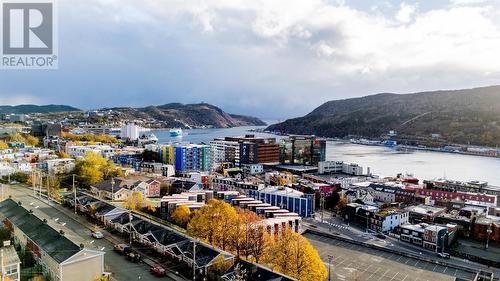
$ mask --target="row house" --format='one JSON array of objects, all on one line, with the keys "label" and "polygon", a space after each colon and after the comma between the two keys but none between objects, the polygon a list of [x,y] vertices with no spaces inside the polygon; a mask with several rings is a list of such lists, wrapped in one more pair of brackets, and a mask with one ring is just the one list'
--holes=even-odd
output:
[{"label": "row house", "polygon": [[414,244],[429,250],[439,252],[443,252],[449,245],[452,239],[449,238],[450,234],[455,233],[456,227],[454,226],[431,225],[424,223],[419,224],[405,224],[400,227],[400,240],[403,241]]},{"label": "row house", "polygon": [[96,196],[102,199],[107,199],[119,201],[123,201],[127,199],[131,196],[133,192],[139,192],[146,198],[160,197],[161,187],[161,183],[157,180],[153,179],[141,180],[134,179],[116,178],[106,180],[99,183],[91,186],[91,193]]},{"label": "row house", "polygon": [[417,194],[428,196],[430,196],[432,200],[437,201],[444,201],[459,200],[474,203],[478,205],[486,206],[490,206],[494,207],[497,206],[497,196],[495,195],[477,193],[473,193],[458,191],[455,192],[451,191],[447,191],[432,189],[416,189]]},{"label": "row house", "polygon": [[15,243],[21,245],[21,248],[30,250],[34,254],[35,258],[42,266],[45,272],[50,276],[51,280],[60,281],[65,280],[84,281],[93,280],[97,277],[105,275],[104,268],[104,252],[92,250],[88,249],[76,244],[64,236],[64,232],[55,230],[44,220],[40,219],[11,199],[7,199],[0,203],[0,212],[4,225],[12,231],[14,237]]}]

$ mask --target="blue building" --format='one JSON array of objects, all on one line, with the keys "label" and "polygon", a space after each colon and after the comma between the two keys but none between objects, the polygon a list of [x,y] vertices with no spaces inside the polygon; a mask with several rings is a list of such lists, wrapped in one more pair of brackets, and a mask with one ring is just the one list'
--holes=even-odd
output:
[{"label": "blue building", "polygon": [[212,156],[211,147],[207,145],[181,144],[183,145],[175,145],[174,149],[175,153],[175,158],[174,165],[176,171],[188,171],[192,170],[201,171],[210,171],[212,168]]},{"label": "blue building", "polygon": [[247,195],[257,200],[285,209],[298,214],[303,217],[312,217],[314,213],[314,194],[307,194],[288,187],[282,187],[270,186],[259,190],[247,190]]}]

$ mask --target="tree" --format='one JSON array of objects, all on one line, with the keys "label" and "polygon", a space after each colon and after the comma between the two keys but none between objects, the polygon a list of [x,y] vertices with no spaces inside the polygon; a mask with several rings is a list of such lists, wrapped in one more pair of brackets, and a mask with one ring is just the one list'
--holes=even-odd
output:
[{"label": "tree", "polygon": [[27,135],[25,139],[26,139],[27,144],[31,145],[32,146],[37,146],[39,143],[39,139],[33,136],[29,135]]},{"label": "tree", "polygon": [[249,253],[249,247],[252,242],[252,238],[251,233],[253,228],[257,227],[256,222],[261,221],[261,218],[255,213],[246,209],[236,208],[237,216],[235,228],[235,232],[233,237],[234,239],[232,242],[232,247],[236,254],[237,259],[239,259],[241,255],[245,255],[248,259]]},{"label": "tree", "polygon": [[111,177],[123,176],[121,169],[110,161],[101,156],[101,154],[94,152],[87,152],[85,155],[83,160],[77,161],[76,165],[75,170],[80,176],[82,180],[82,184],[85,186],[89,186],[97,183],[105,179],[109,179]]},{"label": "tree", "polygon": [[144,200],[141,192],[137,191],[136,191],[132,193],[132,195],[127,198],[124,203],[124,207],[131,210],[138,210],[142,208],[144,204]]},{"label": "tree", "polygon": [[178,225],[184,228],[188,225],[191,213],[190,209],[186,206],[184,205],[180,205],[182,206],[177,207],[172,214],[172,220]]},{"label": "tree", "polygon": [[0,141],[0,149],[8,149],[9,147],[7,143],[3,141]]},{"label": "tree", "polygon": [[322,281],[326,279],[327,275],[327,270],[318,253],[308,241],[302,236],[289,228],[287,228],[276,238],[271,240],[270,244],[267,248],[267,262],[272,265],[273,269],[297,279],[307,281]]},{"label": "tree", "polygon": [[338,192],[333,192],[325,198],[325,208],[330,210],[334,208],[339,202],[341,198]]},{"label": "tree", "polygon": [[64,158],[62,159],[67,158],[71,158],[69,154],[63,151],[62,151],[61,152],[60,151],[58,155],[59,157],[60,158]]},{"label": "tree", "polygon": [[189,222],[187,229],[188,234],[199,238],[214,246],[221,248],[223,250],[229,250],[232,241],[234,241],[235,229],[237,218],[236,210],[228,204],[220,200],[211,199],[208,203],[200,209],[194,212],[193,218]]},{"label": "tree", "polygon": [[10,142],[14,142],[27,143],[27,142],[26,138],[22,135],[18,133],[13,134],[9,135]]},{"label": "tree", "polygon": [[248,237],[246,259],[252,258],[256,263],[258,263],[265,259],[266,249],[268,245],[270,240],[270,236],[263,227],[256,223],[252,223],[247,234]]},{"label": "tree", "polygon": [[348,201],[346,196],[342,196],[337,204],[337,206],[336,206],[338,210],[342,211],[343,210],[347,207]]}]

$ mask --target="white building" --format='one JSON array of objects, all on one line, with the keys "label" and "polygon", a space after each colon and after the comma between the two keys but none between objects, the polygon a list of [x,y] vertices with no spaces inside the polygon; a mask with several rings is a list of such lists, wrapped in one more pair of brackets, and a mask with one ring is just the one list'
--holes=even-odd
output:
[{"label": "white building", "polygon": [[348,164],[341,161],[322,161],[318,163],[318,173],[320,174],[331,173],[342,173],[356,176],[360,176],[363,175],[363,168],[360,166],[356,164]]},{"label": "white building", "polygon": [[213,160],[214,164],[219,163],[228,162],[232,162],[238,167],[240,163],[239,155],[240,157],[240,144],[236,141],[228,141],[220,139],[216,139],[210,142],[213,153]]},{"label": "white building", "polygon": [[396,210],[382,210],[374,214],[374,216],[370,218],[370,229],[379,232],[386,232],[391,231],[400,226],[408,223],[409,215],[408,211],[400,210]]},{"label": "white building", "polygon": [[75,167],[75,160],[71,158],[64,158],[62,159],[56,159],[46,160],[41,164],[41,168],[45,170],[51,174],[55,174],[66,173],[71,172]]},{"label": "white building", "polygon": [[20,266],[21,262],[14,246],[5,246],[0,249],[1,254],[0,257],[0,261],[1,269],[3,280],[20,281]]},{"label": "white building", "polygon": [[100,154],[104,157],[108,159],[109,159],[114,155],[115,155],[117,151],[112,147],[108,145],[89,145],[85,146],[70,146],[67,148],[67,152],[71,157],[75,158],[79,158],[84,157],[86,153],[90,152],[94,152]]},{"label": "white building", "polygon": [[244,165],[243,166],[243,171],[245,174],[254,175],[260,174],[264,172],[264,169],[262,164],[246,164]]},{"label": "white building", "polygon": [[133,141],[138,139],[140,136],[140,127],[134,123],[126,123],[121,127],[121,131],[120,135],[122,139],[128,139]]}]

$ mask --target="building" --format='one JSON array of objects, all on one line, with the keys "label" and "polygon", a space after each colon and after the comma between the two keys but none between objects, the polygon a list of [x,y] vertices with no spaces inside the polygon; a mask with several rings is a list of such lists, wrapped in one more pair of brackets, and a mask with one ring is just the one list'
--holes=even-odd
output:
[{"label": "building", "polygon": [[211,146],[207,145],[183,144],[178,144],[174,146],[175,150],[175,161],[174,165],[176,171],[211,171],[213,162],[212,159],[212,151]]},{"label": "building", "polygon": [[450,191],[438,189],[429,189],[426,188],[422,189],[416,189],[416,193],[420,195],[432,197],[430,198],[436,202],[448,202],[454,200],[459,200],[470,203],[473,203],[477,205],[496,207],[497,205],[497,195],[482,193],[473,193],[461,191]]},{"label": "building", "polygon": [[175,164],[175,149],[173,145],[160,145],[158,148],[158,155],[159,159],[158,159],[161,163],[173,165]]},{"label": "building", "polygon": [[256,190],[247,190],[247,196],[251,197],[257,200],[261,200],[262,202],[272,204],[270,205],[280,207],[282,208],[298,214],[303,217],[313,217],[315,208],[314,203],[314,194],[307,194],[296,190],[291,188],[285,187],[269,186]]},{"label": "building", "polygon": [[32,133],[35,137],[56,136],[61,136],[62,129],[62,125],[60,123],[54,124],[56,123],[50,123],[39,121],[34,121],[31,128]]},{"label": "building", "polygon": [[20,268],[21,262],[14,246],[5,246],[0,249],[0,269],[3,274],[3,280],[17,281],[21,281],[20,272],[21,272]]},{"label": "building", "polygon": [[71,158],[65,158],[61,159],[52,159],[43,161],[40,165],[40,168],[50,174],[55,174],[68,173],[72,171],[75,167],[75,160]]},{"label": "building", "polygon": [[257,137],[254,135],[246,135],[241,137],[227,137],[223,139],[226,141],[233,142],[237,142],[239,145],[239,164],[258,164],[279,163],[280,157],[280,145],[277,143],[275,138],[271,138]]},{"label": "building", "polygon": [[363,167],[362,167],[357,164],[352,163],[348,164],[341,161],[320,161],[318,164],[318,173],[321,174],[332,174],[341,173],[354,176],[359,176],[363,175]]},{"label": "building", "polygon": [[495,217],[490,216],[486,217],[481,217],[476,219],[473,228],[473,237],[478,240],[486,241],[486,240],[498,242],[500,241],[500,217]]},{"label": "building", "polygon": [[139,172],[151,174],[161,175],[166,177],[170,177],[175,175],[175,170],[173,165],[165,164],[154,162],[145,162],[137,161],[133,163],[133,165],[134,169]]},{"label": "building", "polygon": [[26,115],[24,114],[13,114],[9,116],[9,121],[12,122],[18,122],[23,123],[21,122],[26,122]]},{"label": "building", "polygon": [[398,209],[385,209],[373,214],[370,218],[369,227],[373,230],[377,232],[387,232],[392,231],[396,228],[408,223],[409,213],[406,211]]},{"label": "building", "polygon": [[127,123],[121,126],[120,138],[132,141],[134,141],[138,139],[140,135],[140,127],[134,123]]},{"label": "building", "polygon": [[448,229],[446,226],[434,225],[429,225],[424,228],[423,243],[423,248],[433,251],[439,252],[443,252],[446,247],[448,239]]},{"label": "building", "polygon": [[157,180],[145,178],[112,178],[114,179],[105,180],[101,182],[91,186],[91,193],[99,198],[104,199],[109,199],[117,201],[123,201],[127,199],[131,196],[133,192],[140,192],[144,198],[160,197],[161,187],[161,183]]},{"label": "building", "polygon": [[435,218],[442,214],[446,211],[446,210],[447,209],[438,207],[426,205],[420,205],[416,206],[410,206],[405,209],[409,212],[409,221],[412,223],[432,222],[436,219]]},{"label": "building", "polygon": [[56,230],[11,199],[7,199],[0,203],[0,213],[4,223],[13,233],[15,243],[21,245],[22,248],[28,249],[35,254],[35,258],[42,266],[45,272],[50,275],[52,280],[59,281],[67,280],[78,281],[85,281],[92,280],[104,274],[104,252],[87,249],[77,245],[64,236],[64,232]]},{"label": "building", "polygon": [[222,139],[215,139],[210,142],[213,152],[213,160],[215,164],[220,163],[231,163],[236,166],[240,166],[240,143],[237,141],[233,141]]},{"label": "building", "polygon": [[325,161],[326,157],[326,140],[321,140],[314,136],[291,136],[282,140],[281,139],[280,148],[280,164],[303,165],[307,165],[316,166],[320,162]]},{"label": "building", "polygon": [[112,159],[116,152],[115,148],[111,147],[112,146],[102,144],[96,145],[91,145],[79,146],[75,144],[71,143],[67,144],[66,152],[69,155],[73,158],[81,158],[85,156],[88,152],[93,152],[99,154],[105,158],[110,159]]},{"label": "building", "polygon": [[426,224],[421,225],[405,224],[400,227],[400,240],[403,241],[411,243],[416,245],[423,246],[423,241]]},{"label": "building", "polygon": [[262,174],[264,171],[263,165],[261,164],[244,164],[243,167],[243,172],[248,175],[253,175]]}]

